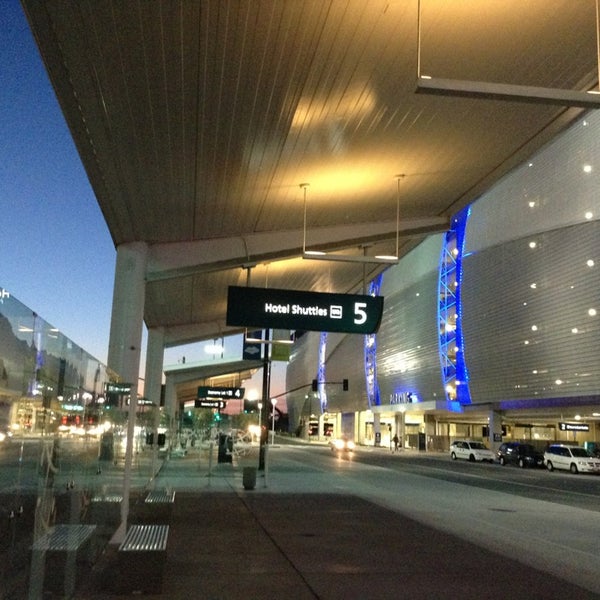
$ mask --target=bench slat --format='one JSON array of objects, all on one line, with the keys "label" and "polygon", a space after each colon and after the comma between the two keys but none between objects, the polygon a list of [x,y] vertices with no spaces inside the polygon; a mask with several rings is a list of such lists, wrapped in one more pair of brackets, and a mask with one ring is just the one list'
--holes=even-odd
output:
[{"label": "bench slat", "polygon": [[152,491],[147,494],[145,501],[147,503],[173,503],[175,496],[175,491]]},{"label": "bench slat", "polygon": [[86,525],[78,524],[74,525],[64,524],[54,525],[46,534],[37,539],[32,546],[32,550],[51,551],[75,551],[87,541],[91,536],[96,528],[96,525]]},{"label": "bench slat", "polygon": [[169,525],[133,525],[127,533],[125,539],[119,548],[119,551],[165,551],[167,546],[167,541],[169,529]]}]

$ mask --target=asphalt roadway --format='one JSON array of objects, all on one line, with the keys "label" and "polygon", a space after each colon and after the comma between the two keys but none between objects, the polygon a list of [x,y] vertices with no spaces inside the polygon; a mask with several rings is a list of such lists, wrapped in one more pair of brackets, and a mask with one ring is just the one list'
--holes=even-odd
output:
[{"label": "asphalt roadway", "polygon": [[[550,552],[541,551],[525,564],[492,549],[503,540],[487,538],[483,519],[476,514],[466,520],[432,501],[439,493],[444,494],[444,502],[470,503],[505,520],[498,527],[513,539],[521,521],[524,532],[546,504],[517,498],[519,510],[515,511],[515,499],[511,497],[511,510],[505,509],[505,494],[442,482],[421,487],[414,475],[407,476],[404,492],[396,488],[392,499],[387,489],[374,490],[366,470],[358,469],[350,479],[332,474],[302,474],[274,469],[258,473],[255,489],[247,490],[243,487],[242,465],[221,464],[203,472],[194,456],[168,460],[155,481],[155,487],[175,490],[162,584],[120,595],[114,591],[114,581],[127,566],[120,562],[115,544],[109,544],[89,576],[78,588],[75,598],[90,599],[129,597],[139,592],[149,599],[223,600],[316,599],[447,599],[462,598],[501,599],[575,599],[600,598],[596,556],[589,561],[589,573],[570,573],[571,564],[566,556],[561,572],[555,565],[562,552],[578,555],[558,544],[543,544]],[[590,512],[558,506],[559,511],[577,510],[597,520]],[[538,539],[524,534],[534,546]],[[581,574],[582,588],[576,582]]]}]

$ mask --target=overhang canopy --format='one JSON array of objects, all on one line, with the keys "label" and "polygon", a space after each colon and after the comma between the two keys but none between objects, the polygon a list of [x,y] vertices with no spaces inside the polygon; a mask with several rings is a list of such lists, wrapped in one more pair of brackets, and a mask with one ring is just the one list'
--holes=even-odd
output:
[{"label": "overhang canopy", "polygon": [[[597,84],[596,16],[594,0],[331,0],[172,0],[166,1],[22,0],[46,67],[115,245],[143,241],[150,245],[145,307],[146,326],[164,328],[167,346],[225,335],[227,286],[247,284],[312,291],[355,292],[384,266],[347,262],[317,263],[301,258],[303,245],[353,254],[394,254],[398,232],[400,255],[410,251],[423,237],[447,228],[450,217],[555,135],[584,110],[554,104],[417,94],[417,74],[445,81],[461,80],[584,92]],[[309,183],[304,211],[302,183]]]}]

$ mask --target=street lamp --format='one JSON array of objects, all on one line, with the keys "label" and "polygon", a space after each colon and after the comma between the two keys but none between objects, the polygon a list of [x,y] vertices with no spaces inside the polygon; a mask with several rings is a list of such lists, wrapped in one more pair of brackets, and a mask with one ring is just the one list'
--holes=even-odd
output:
[{"label": "street lamp", "polygon": [[272,408],[272,443],[274,443],[275,427],[275,407],[277,403],[277,399],[273,398],[272,400],[271,398]]}]

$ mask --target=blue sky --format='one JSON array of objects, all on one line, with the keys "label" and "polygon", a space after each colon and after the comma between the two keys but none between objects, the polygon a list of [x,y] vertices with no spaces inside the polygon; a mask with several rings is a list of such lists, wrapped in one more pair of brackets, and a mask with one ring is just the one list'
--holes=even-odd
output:
[{"label": "blue sky", "polygon": [[116,252],[107,227],[89,184],[56,99],[22,9],[17,0],[0,0],[0,181],[0,258],[0,285],[99,360],[106,363]]}]

